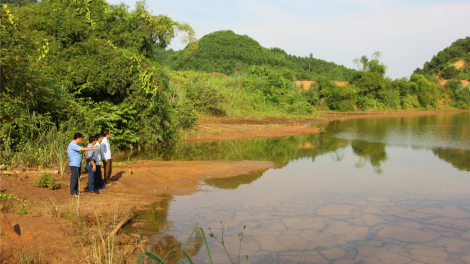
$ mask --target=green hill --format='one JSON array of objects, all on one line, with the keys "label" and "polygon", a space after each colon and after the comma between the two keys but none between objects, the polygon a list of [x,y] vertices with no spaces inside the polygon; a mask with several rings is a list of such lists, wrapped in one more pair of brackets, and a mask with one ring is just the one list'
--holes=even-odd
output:
[{"label": "green hill", "polygon": [[313,79],[315,76],[322,75],[328,76],[339,81],[350,80],[354,71],[341,65],[311,57],[307,58],[290,55],[280,48],[273,48],[269,49],[261,46],[257,41],[246,35],[239,35],[230,30],[223,30],[206,35],[199,40],[199,48],[189,56],[185,56],[185,50],[189,47],[168,56],[165,62],[172,70],[188,70],[208,72],[220,72],[228,75],[233,73],[234,71],[254,65],[265,67],[275,71],[277,70],[288,69],[293,71],[297,79]]},{"label": "green hill", "polygon": [[436,55],[429,61],[425,63],[422,69],[418,68],[414,71],[414,74],[421,74],[425,75],[432,74],[444,79],[463,79],[470,80],[470,37],[465,37],[467,38],[460,39],[452,43],[450,47],[448,47],[441,51]]}]

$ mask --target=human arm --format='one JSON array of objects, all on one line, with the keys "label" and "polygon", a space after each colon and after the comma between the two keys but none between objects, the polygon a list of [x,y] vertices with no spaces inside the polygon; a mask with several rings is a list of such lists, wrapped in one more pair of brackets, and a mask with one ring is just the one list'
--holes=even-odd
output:
[{"label": "human arm", "polygon": [[86,147],[87,148],[82,148],[78,151],[86,151],[95,150],[99,148],[100,147],[94,147],[90,148]]},{"label": "human arm", "polygon": [[102,162],[103,160],[106,164],[106,159],[105,154],[107,150],[107,148],[105,144],[101,144],[101,156]]}]

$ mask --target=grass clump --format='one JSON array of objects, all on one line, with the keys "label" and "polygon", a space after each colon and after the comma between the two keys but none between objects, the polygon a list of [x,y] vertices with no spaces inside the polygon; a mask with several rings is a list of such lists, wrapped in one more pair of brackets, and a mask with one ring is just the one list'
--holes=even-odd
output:
[{"label": "grass clump", "polygon": [[49,173],[43,173],[39,175],[39,176],[34,182],[36,187],[43,188],[48,188],[52,190],[59,189],[61,185],[58,183],[57,182],[53,175]]}]

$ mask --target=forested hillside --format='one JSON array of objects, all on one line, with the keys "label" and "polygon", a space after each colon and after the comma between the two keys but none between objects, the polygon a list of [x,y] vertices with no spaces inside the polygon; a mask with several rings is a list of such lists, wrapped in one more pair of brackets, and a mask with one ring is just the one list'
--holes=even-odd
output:
[{"label": "forested hillside", "polygon": [[189,56],[185,56],[188,47],[168,57],[165,62],[171,69],[188,71],[188,70],[208,72],[220,72],[229,75],[235,71],[255,65],[258,66],[263,66],[271,70],[280,72],[284,69],[293,71],[297,79],[312,79],[316,76],[321,75],[328,76],[337,81],[349,81],[354,71],[341,65],[336,65],[335,63],[313,58],[311,54],[308,58],[290,55],[280,48],[274,48],[268,49],[263,47],[256,41],[250,37],[245,35],[239,35],[230,30],[223,30],[206,35],[199,40],[199,48]]},{"label": "forested hillside", "polygon": [[452,43],[450,47],[448,47],[441,51],[436,55],[429,61],[424,64],[423,68],[418,68],[413,72],[416,74],[431,74],[443,79],[457,79],[470,80],[470,37],[465,37],[467,38],[460,39]]}]

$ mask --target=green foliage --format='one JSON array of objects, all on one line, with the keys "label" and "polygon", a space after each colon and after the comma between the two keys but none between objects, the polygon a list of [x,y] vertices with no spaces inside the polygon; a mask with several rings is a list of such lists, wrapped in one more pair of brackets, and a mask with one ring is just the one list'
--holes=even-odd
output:
[{"label": "green foliage", "polygon": [[47,173],[41,173],[38,178],[36,178],[34,182],[36,187],[43,188],[48,188],[52,190],[58,189],[60,186],[56,181],[55,177],[51,174]]},{"label": "green foliage", "polygon": [[459,77],[459,74],[462,72],[458,69],[454,67],[456,66],[449,66],[444,69],[440,76],[443,79],[447,79],[445,80],[451,79],[455,79]]},{"label": "green foliage", "polygon": [[186,24],[176,22],[165,16],[154,16],[142,2],[138,2],[133,10],[124,5],[109,5],[105,0],[89,1],[54,0],[40,2],[19,7],[15,5],[2,5],[1,10],[1,106],[0,113],[2,124],[1,128],[2,158],[10,161],[27,146],[35,142],[42,133],[54,129],[71,139],[70,134],[65,131],[93,134],[109,128],[114,134],[114,145],[123,148],[131,148],[137,145],[155,145],[162,142],[176,140],[180,129],[190,128],[197,118],[190,104],[179,101],[175,103],[170,101],[169,79],[154,52],[165,48],[180,31],[186,33],[184,40],[189,44],[186,52],[190,54],[197,46],[194,31]]},{"label": "green foliage", "polygon": [[470,84],[466,85],[468,86],[463,86],[462,82],[461,81],[456,79],[452,79],[446,84],[446,88],[454,102],[453,103],[454,106],[458,108],[465,109],[470,109]]},{"label": "green foliage", "polygon": [[[318,75],[333,75],[332,77],[338,80],[344,81],[349,79],[354,71],[343,66],[317,59],[290,55],[280,48],[274,48],[268,49],[261,46],[258,42],[246,35],[239,35],[230,30],[223,30],[207,34],[199,40],[199,48],[189,56],[185,56],[188,47],[169,57],[165,63],[172,69],[180,71],[186,71],[219,72],[229,75],[242,68],[249,68],[254,65],[263,66],[281,74],[285,79],[293,81],[293,75],[299,79],[311,79]],[[293,71],[291,74],[284,70]]]},{"label": "green foliage", "polygon": [[27,202],[27,200],[25,199],[20,198],[12,194],[6,193],[0,193],[0,198],[3,200],[15,200],[21,202]]},{"label": "green foliage", "polygon": [[411,82],[415,83],[417,91],[419,103],[425,108],[434,108],[438,106],[438,102],[439,92],[437,85],[433,83],[428,80],[422,75],[413,75],[410,80]]},{"label": "green foliage", "polygon": [[[185,101],[189,109],[193,108],[200,112],[215,115],[243,116],[250,115],[262,116],[269,115],[308,115],[315,110],[300,90],[298,86],[288,79],[284,78],[282,74],[272,72],[264,67],[255,67],[248,71],[238,72],[227,79],[217,75],[212,77],[208,74],[197,72],[187,72],[179,71],[170,73],[172,77],[170,86],[171,94],[170,98],[173,102],[180,101]],[[289,71],[283,73],[289,77]]]},{"label": "green foliage", "polygon": [[353,75],[353,76],[351,80],[351,84],[354,84],[357,88],[357,92],[363,95],[370,95],[375,97],[376,96],[378,91],[384,88],[385,85],[383,76],[380,74],[375,72],[359,71]]},{"label": "green foliage", "polygon": [[452,43],[450,47],[448,47],[441,51],[436,55],[429,61],[425,63],[422,69],[418,68],[414,71],[414,74],[437,74],[441,70],[452,63],[462,59],[468,62],[470,61],[470,37],[465,37],[467,38],[460,39]]},{"label": "green foliage", "polygon": [[370,72],[379,74],[383,76],[385,74],[387,67],[379,61],[380,57],[382,53],[379,51],[375,51],[377,52],[374,52],[371,58],[373,58],[371,60],[365,55],[364,55],[359,58],[354,59],[353,61],[357,66],[357,70],[359,71],[366,72]]},{"label": "green foliage", "polygon": [[15,5],[22,6],[33,3],[37,3],[39,1],[35,0],[1,0],[0,3],[1,4],[10,4]]},{"label": "green foliage", "polygon": [[323,88],[322,93],[326,100],[328,106],[331,110],[348,111],[354,111],[356,106],[357,101],[356,96],[358,93],[356,87],[353,85],[343,86],[331,85],[328,90]]}]

